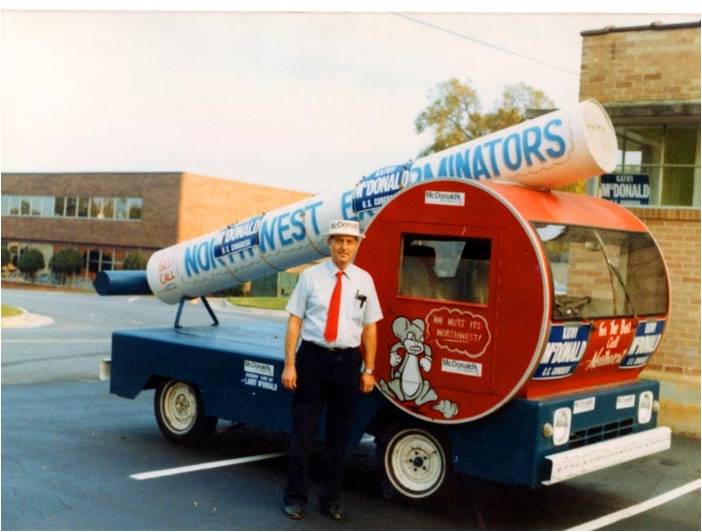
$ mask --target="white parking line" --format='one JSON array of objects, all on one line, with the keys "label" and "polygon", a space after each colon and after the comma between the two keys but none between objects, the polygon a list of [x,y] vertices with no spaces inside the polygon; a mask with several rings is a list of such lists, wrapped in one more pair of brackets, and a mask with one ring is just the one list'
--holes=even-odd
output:
[{"label": "white parking line", "polygon": [[702,479],[698,479],[689,483],[640,503],[591,521],[584,523],[572,528],[567,531],[584,530],[596,530],[641,513],[653,508],[664,504],[693,491],[700,489],[702,483]]},{"label": "white parking line", "polygon": [[147,472],[130,475],[130,478],[137,480],[144,480],[193,472],[198,471],[205,470],[258,461],[275,458],[287,455],[287,452],[279,452],[225,460],[210,462],[205,463]]},{"label": "white parking line", "polygon": [[131,303],[138,300],[140,298],[137,296],[132,296],[134,297],[129,297],[127,300],[128,303]]}]

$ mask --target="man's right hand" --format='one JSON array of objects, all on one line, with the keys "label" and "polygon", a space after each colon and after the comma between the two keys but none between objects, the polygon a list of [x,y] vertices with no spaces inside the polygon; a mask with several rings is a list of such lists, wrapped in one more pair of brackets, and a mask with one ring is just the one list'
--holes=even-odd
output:
[{"label": "man's right hand", "polygon": [[295,354],[302,325],[302,318],[290,314],[288,321],[285,340],[285,349],[284,368],[281,377],[281,382],[284,387],[289,390],[295,390],[297,386],[297,374],[295,364]]},{"label": "man's right hand", "polygon": [[297,374],[295,366],[286,366],[283,371],[281,378],[282,385],[289,390],[295,390],[297,386]]}]

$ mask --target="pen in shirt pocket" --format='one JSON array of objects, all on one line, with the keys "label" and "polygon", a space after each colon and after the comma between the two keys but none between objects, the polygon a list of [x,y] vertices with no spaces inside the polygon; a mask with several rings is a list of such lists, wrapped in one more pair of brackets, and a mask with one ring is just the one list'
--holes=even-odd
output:
[{"label": "pen in shirt pocket", "polygon": [[359,293],[359,290],[357,290],[355,297],[360,303],[360,307],[362,308],[365,303],[367,299],[368,298],[364,295]]}]

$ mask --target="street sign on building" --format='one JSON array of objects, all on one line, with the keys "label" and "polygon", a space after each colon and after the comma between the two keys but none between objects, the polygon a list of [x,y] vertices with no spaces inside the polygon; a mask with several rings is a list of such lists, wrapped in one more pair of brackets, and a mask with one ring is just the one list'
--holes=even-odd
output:
[{"label": "street sign on building", "polygon": [[600,180],[600,197],[624,205],[648,205],[650,200],[650,191],[649,176],[644,174],[603,174]]}]

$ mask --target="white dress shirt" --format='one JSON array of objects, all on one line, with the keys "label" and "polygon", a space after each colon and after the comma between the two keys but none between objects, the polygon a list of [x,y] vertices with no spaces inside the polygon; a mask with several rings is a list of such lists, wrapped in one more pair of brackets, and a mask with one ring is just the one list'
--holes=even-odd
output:
[{"label": "white dress shirt", "polygon": [[338,331],[337,338],[331,343],[327,342],[324,337],[329,304],[336,281],[336,274],[339,270],[330,259],[305,270],[300,276],[286,307],[287,311],[303,320],[301,335],[302,339],[328,348],[354,348],[360,345],[363,326],[379,321],[383,317],[372,277],[364,270],[352,264],[348,265],[343,271]]}]

